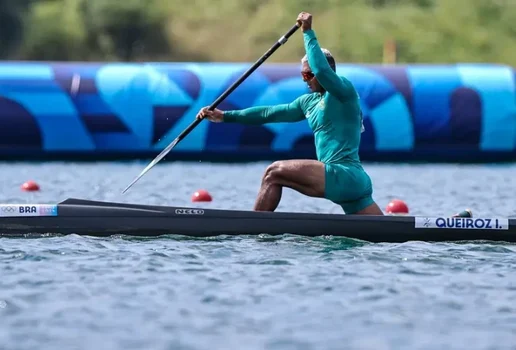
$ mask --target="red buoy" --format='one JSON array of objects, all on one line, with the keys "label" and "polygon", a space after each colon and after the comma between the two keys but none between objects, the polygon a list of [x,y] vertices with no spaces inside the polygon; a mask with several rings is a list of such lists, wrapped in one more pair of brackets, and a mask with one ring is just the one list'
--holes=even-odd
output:
[{"label": "red buoy", "polygon": [[212,200],[212,196],[205,190],[199,190],[195,192],[192,197],[192,202],[211,202]]},{"label": "red buoy", "polygon": [[407,205],[404,201],[397,199],[395,199],[390,202],[389,203],[386,208],[386,212],[389,214],[407,214],[409,213],[409,209]]},{"label": "red buoy", "polygon": [[30,180],[26,182],[21,186],[21,189],[24,191],[39,191],[40,189],[39,185],[35,182],[31,180]]}]

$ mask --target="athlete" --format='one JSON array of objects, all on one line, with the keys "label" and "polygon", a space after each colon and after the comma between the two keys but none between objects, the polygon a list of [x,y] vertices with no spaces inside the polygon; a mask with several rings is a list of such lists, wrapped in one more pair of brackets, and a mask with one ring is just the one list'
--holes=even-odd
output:
[{"label": "athlete", "polygon": [[255,124],[302,121],[306,118],[314,134],[317,160],[290,160],[276,161],[267,168],[262,179],[261,187],[254,206],[254,211],[275,211],[280,201],[283,187],[291,188],[307,196],[327,199],[341,206],[346,214],[384,215],[372,197],[372,181],[361,165],[358,152],[363,126],[358,94],[350,81],[337,75],[335,61],[330,52],[320,47],[312,27],[312,15],[302,11],[297,18],[303,32],[304,43],[306,54],[301,61],[302,65],[301,75],[312,92],[301,96],[290,103],[271,106],[258,106],[240,110],[223,111],[218,109],[211,111],[206,106],[200,110],[195,118],[205,118],[213,122]]}]

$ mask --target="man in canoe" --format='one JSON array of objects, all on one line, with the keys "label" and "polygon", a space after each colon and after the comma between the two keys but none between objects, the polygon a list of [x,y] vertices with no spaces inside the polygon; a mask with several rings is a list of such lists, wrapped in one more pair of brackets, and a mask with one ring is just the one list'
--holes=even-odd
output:
[{"label": "man in canoe", "polygon": [[306,119],[314,133],[317,160],[285,160],[272,163],[265,171],[259,193],[254,206],[254,211],[275,211],[280,201],[283,187],[291,188],[307,196],[327,199],[341,206],[346,214],[384,215],[372,197],[372,181],[361,165],[358,153],[363,128],[362,117],[358,94],[350,81],[336,74],[335,60],[329,51],[320,47],[312,27],[312,15],[303,11],[298,16],[297,21],[302,28],[306,55],[302,58],[301,76],[312,92],[301,96],[290,103],[271,106],[258,106],[240,110],[223,111],[218,109],[211,111],[206,107],[200,110],[196,117],[205,118],[213,122],[252,124],[261,124],[279,122],[297,122]]}]

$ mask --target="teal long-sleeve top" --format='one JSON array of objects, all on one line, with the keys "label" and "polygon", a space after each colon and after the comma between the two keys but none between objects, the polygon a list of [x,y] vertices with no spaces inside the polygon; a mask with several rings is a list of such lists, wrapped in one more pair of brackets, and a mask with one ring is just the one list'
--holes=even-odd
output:
[{"label": "teal long-sleeve top", "polygon": [[358,152],[363,125],[359,97],[353,85],[348,79],[338,76],[330,66],[318,42],[314,30],[308,30],[303,33],[305,50],[310,68],[325,91],[323,93],[315,92],[302,95],[290,103],[271,106],[258,106],[240,110],[224,111],[224,122],[254,125],[259,125],[267,123],[292,122],[302,121],[306,118],[314,134],[315,147],[318,160],[324,163],[360,163]]}]

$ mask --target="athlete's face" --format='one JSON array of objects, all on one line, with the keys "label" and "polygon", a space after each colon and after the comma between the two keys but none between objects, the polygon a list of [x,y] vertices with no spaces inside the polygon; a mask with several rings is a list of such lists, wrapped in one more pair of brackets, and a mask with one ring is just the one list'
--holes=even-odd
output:
[{"label": "athlete's face", "polygon": [[311,70],[307,62],[303,62],[302,65],[301,74],[303,79],[307,84],[309,88],[312,92],[322,92],[323,90],[317,79]]}]

